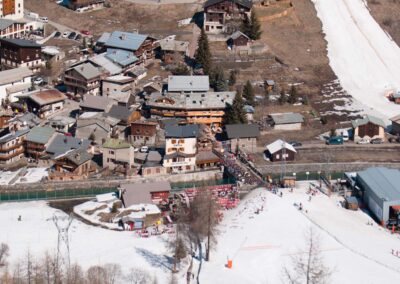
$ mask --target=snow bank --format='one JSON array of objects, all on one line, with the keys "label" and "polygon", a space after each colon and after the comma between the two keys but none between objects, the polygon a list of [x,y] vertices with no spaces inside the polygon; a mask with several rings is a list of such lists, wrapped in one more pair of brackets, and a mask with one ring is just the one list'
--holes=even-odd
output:
[{"label": "snow bank", "polygon": [[400,49],[397,45],[381,28],[371,15],[363,0],[313,0],[318,16],[322,22],[328,45],[328,55],[331,67],[337,76],[343,88],[359,102],[363,105],[366,112],[380,117],[388,122],[388,119],[400,113],[400,106],[388,101],[384,96],[386,91],[400,88]]},{"label": "snow bank", "polygon": [[[258,190],[252,193],[238,208],[228,212],[220,228],[221,232],[216,250],[211,253],[211,263],[204,263],[200,277],[200,283],[286,283],[282,271],[283,267],[289,265],[291,255],[303,250],[305,246],[305,233],[312,226],[320,238],[322,254],[326,265],[334,270],[330,283],[396,283],[400,281],[400,259],[391,254],[391,248],[400,249],[400,241],[398,236],[394,236],[376,225],[372,226],[367,225],[371,218],[361,211],[349,211],[338,205],[338,199],[328,197],[322,194],[316,195],[309,203],[306,191],[309,183],[299,183],[300,189],[296,188],[294,193],[284,192],[282,198],[262,190]],[[228,257],[233,260],[233,269],[225,268]],[[305,211],[300,211],[292,204],[301,202]],[[260,208],[264,209],[258,214],[254,213]]]}]

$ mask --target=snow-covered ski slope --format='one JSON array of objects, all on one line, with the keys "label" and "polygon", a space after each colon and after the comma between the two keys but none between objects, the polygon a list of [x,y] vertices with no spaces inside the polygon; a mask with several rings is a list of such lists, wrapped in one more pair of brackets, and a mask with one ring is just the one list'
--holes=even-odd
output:
[{"label": "snow-covered ski slope", "polygon": [[386,120],[400,113],[400,106],[388,101],[384,96],[386,91],[392,89],[400,89],[400,48],[379,25],[370,14],[368,8],[363,0],[312,0],[322,23],[328,46],[328,55],[331,67],[345,90],[359,102],[365,106],[365,112],[376,115]]}]

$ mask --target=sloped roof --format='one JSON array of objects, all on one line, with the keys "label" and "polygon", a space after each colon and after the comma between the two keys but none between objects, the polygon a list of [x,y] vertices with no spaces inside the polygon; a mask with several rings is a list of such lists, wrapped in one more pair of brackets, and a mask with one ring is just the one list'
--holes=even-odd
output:
[{"label": "sloped roof", "polygon": [[242,36],[246,37],[249,41],[251,39],[245,34],[240,31],[235,31],[229,38],[233,40],[237,39]]},{"label": "sloped roof", "polygon": [[17,121],[22,123],[31,128],[35,126],[40,124],[41,121],[40,118],[35,115],[35,114],[29,112],[21,115],[18,115],[11,119],[9,122],[15,122]]},{"label": "sloped roof", "polygon": [[185,52],[187,51],[189,46],[189,42],[187,41],[179,41],[174,39],[168,38],[166,38],[159,41],[159,42],[161,50],[168,51]]},{"label": "sloped roof", "polygon": [[105,44],[109,39],[111,34],[107,32],[104,32],[97,41],[97,43],[100,43]]},{"label": "sloped roof", "polygon": [[16,38],[1,38],[0,41],[2,43],[6,43],[18,46],[18,47],[35,48],[41,48],[41,45],[36,43],[35,41],[28,40]]},{"label": "sloped roof", "polygon": [[102,53],[102,54],[97,55],[88,59],[88,61],[101,68],[107,72],[111,75],[115,75],[120,73],[122,72],[122,68],[116,64],[111,60],[106,57],[106,53]]},{"label": "sloped roof", "polygon": [[6,143],[15,139],[26,134],[31,130],[28,129],[23,129],[25,130],[21,130],[14,132],[9,133],[1,137],[0,138],[0,143]]},{"label": "sloped roof", "polygon": [[90,160],[93,158],[93,155],[87,152],[86,149],[80,149],[77,149],[69,151],[69,152],[62,156],[60,156],[56,159],[65,158],[73,163],[78,166],[81,165]]},{"label": "sloped roof", "polygon": [[245,138],[254,138],[259,136],[260,135],[259,126],[255,124],[229,124],[225,126],[226,133],[228,139]]},{"label": "sloped roof", "polygon": [[40,106],[41,106],[58,102],[63,101],[67,98],[65,95],[56,89],[49,89],[45,90],[41,90],[30,92],[32,93],[23,94],[17,97],[29,97],[29,98]]},{"label": "sloped roof", "polygon": [[105,46],[108,47],[127,50],[135,51],[138,50],[143,43],[146,39],[148,35],[144,35],[133,33],[123,32],[119,31],[116,31],[112,32],[108,39],[105,43]]},{"label": "sloped roof", "polygon": [[138,59],[134,54],[134,53],[129,51],[111,48],[108,48],[105,57],[106,57],[113,62],[123,67],[124,67],[128,66],[138,61]]},{"label": "sloped roof", "polygon": [[285,148],[286,149],[291,151],[297,153],[297,152],[293,146],[284,141],[280,139],[279,139],[274,142],[270,144],[266,147],[268,151],[272,154],[276,153],[276,152],[281,150]]},{"label": "sloped roof", "polygon": [[0,30],[3,30],[7,28],[15,23],[18,23],[14,21],[13,20],[5,19],[0,19]]},{"label": "sloped roof", "polygon": [[100,76],[101,74],[100,70],[94,66],[90,63],[82,63],[71,68],[73,69],[83,77],[87,80],[89,80]]},{"label": "sloped roof", "polygon": [[357,119],[352,121],[352,124],[353,128],[356,128],[360,126],[365,125],[369,123],[375,124],[385,128],[386,126],[383,120],[374,116],[369,115],[365,115],[362,119]]},{"label": "sloped roof", "polygon": [[400,200],[400,171],[396,169],[390,169],[382,167],[373,167],[357,173],[357,179],[361,179],[365,183],[366,183],[371,190],[375,193],[378,198],[387,201],[393,201]]},{"label": "sloped roof", "polygon": [[285,124],[302,123],[304,122],[304,118],[301,114],[297,113],[274,113],[276,114],[271,114],[269,115],[272,119],[274,123],[274,124],[278,125]]},{"label": "sloped roof", "polygon": [[110,109],[106,114],[108,116],[119,119],[119,120],[124,121],[126,122],[130,116],[132,114],[133,110],[128,108],[124,106],[117,105],[113,105]]},{"label": "sloped roof", "polygon": [[18,67],[20,68],[16,68],[3,71],[0,71],[0,85],[8,84],[22,80],[27,77],[29,77],[33,75],[33,71],[31,70],[27,67]]},{"label": "sloped roof", "polygon": [[46,152],[47,152],[52,155],[52,158],[57,158],[57,157],[65,154],[70,151],[74,149],[82,149],[86,150],[90,145],[90,141],[86,139],[80,139],[75,137],[67,136],[60,134],[56,134],[56,136],[52,140],[48,146],[46,150]]},{"label": "sloped roof", "polygon": [[190,76],[182,75],[178,76],[170,75],[168,78],[168,91],[171,92],[206,92],[208,91],[210,87],[209,82],[209,76]]},{"label": "sloped roof", "polygon": [[171,191],[171,187],[169,182],[165,181],[159,182],[152,182],[128,184],[123,184],[120,186],[122,194],[122,199],[124,203],[125,207],[128,207],[135,204],[145,203],[150,204],[152,203],[151,196],[151,192],[156,192]]},{"label": "sloped roof", "polygon": [[400,123],[400,115],[398,115],[389,119],[391,120],[391,121],[396,123]]},{"label": "sloped roof", "polygon": [[104,96],[85,95],[83,100],[80,104],[81,109],[82,108],[86,108],[93,109],[101,111],[106,111],[110,106],[115,104],[115,101]]},{"label": "sloped roof", "polygon": [[44,127],[38,126],[33,128],[32,128],[30,132],[28,134],[26,138],[27,141],[30,142],[41,144],[45,144],[48,143],[50,139],[53,135],[55,133],[55,129],[54,129],[51,127]]},{"label": "sloped roof", "polygon": [[[251,0],[229,0],[229,2],[236,3],[239,5],[243,6],[250,9],[253,5],[253,4]],[[205,8],[216,4],[222,2],[226,0],[209,0],[205,2],[204,5]]]},{"label": "sloped roof", "polygon": [[168,138],[188,138],[197,137],[199,129],[199,126],[195,124],[190,124],[188,125],[184,125],[180,126],[174,125],[167,125],[165,128],[165,137]]}]

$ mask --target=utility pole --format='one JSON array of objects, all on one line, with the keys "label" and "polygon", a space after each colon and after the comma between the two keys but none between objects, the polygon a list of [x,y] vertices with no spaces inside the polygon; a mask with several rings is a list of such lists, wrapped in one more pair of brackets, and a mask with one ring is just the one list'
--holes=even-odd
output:
[{"label": "utility pole", "polygon": [[66,265],[68,269],[70,266],[70,258],[69,235],[69,229],[73,219],[71,215],[66,217],[62,216],[58,216],[54,214],[53,217],[53,221],[58,230],[57,253],[57,262],[60,262],[65,265]]}]

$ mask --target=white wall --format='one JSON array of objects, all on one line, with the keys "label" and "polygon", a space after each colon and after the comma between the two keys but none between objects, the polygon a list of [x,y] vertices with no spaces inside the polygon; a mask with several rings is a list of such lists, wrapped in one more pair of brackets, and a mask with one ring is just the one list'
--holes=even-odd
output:
[{"label": "white wall", "polygon": [[[12,14],[4,16],[3,17],[2,10],[1,11],[0,18],[4,19],[8,19],[13,20],[22,19],[24,15],[23,13],[24,11],[24,0],[15,0],[15,14]],[[1,6],[2,8],[2,5]]]}]

